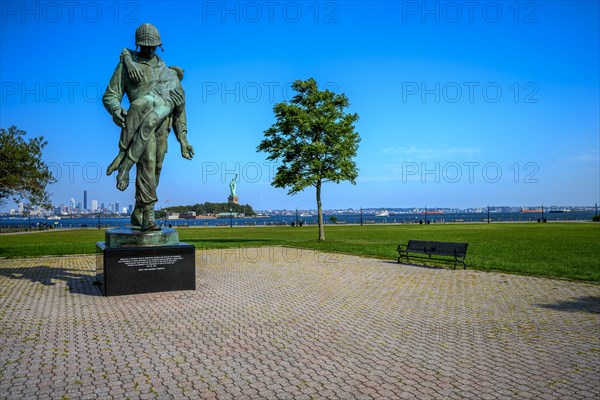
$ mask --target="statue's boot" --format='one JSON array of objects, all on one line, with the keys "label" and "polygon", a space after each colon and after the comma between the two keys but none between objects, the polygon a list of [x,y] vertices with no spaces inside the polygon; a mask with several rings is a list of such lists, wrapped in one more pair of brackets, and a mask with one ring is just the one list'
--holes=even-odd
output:
[{"label": "statue's boot", "polygon": [[129,183],[129,173],[131,169],[134,164],[134,161],[128,157],[125,157],[121,163],[119,168],[119,172],[117,175],[117,188],[122,191],[123,191],[128,187]]},{"label": "statue's boot", "polygon": [[118,170],[120,165],[126,154],[125,150],[120,150],[117,156],[116,157],[108,167],[106,173],[107,176],[111,175],[114,171]]},{"label": "statue's boot", "polygon": [[156,223],[153,204],[144,207],[143,211],[141,231],[154,231],[161,230],[160,226]]},{"label": "statue's boot", "polygon": [[131,225],[135,227],[141,227],[142,225],[143,217],[142,208],[136,200],[136,202],[135,207],[133,213],[132,211],[131,220]]}]

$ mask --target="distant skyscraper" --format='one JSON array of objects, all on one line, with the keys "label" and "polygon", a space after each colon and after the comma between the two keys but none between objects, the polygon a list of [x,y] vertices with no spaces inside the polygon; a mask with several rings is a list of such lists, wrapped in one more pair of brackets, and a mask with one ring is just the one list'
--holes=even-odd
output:
[{"label": "distant skyscraper", "polygon": [[133,211],[133,206],[131,203],[128,207],[128,212],[130,215]]},{"label": "distant skyscraper", "polygon": [[105,205],[102,201],[101,205],[101,209],[104,210],[105,209]]},{"label": "distant skyscraper", "polygon": [[84,210],[87,210],[88,209],[87,200],[87,190],[84,190],[83,207]]},{"label": "distant skyscraper", "polygon": [[98,201],[96,200],[91,200],[91,207],[92,211],[96,211],[98,208]]},{"label": "distant skyscraper", "polygon": [[115,205],[115,211],[116,213],[120,213],[121,212],[120,207],[120,206],[119,202],[116,202]]}]

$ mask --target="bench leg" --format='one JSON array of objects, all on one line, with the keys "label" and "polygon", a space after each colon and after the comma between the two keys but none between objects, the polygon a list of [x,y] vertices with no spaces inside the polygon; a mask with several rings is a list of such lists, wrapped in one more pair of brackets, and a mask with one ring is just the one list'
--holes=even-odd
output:
[{"label": "bench leg", "polygon": [[[408,255],[406,255],[403,257],[406,257],[406,262],[408,263],[409,260]],[[400,261],[403,256],[400,256],[399,258],[398,256],[398,263],[402,262]]]},{"label": "bench leg", "polygon": [[399,264],[402,257],[406,257],[406,258],[407,264],[409,260],[408,256],[408,252],[401,252],[403,253],[398,252],[400,253],[397,261]]}]

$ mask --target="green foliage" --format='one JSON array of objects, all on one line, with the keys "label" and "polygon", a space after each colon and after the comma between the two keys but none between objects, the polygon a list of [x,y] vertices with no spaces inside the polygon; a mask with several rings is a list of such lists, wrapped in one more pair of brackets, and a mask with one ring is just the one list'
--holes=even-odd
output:
[{"label": "green foliage", "polygon": [[27,133],[12,126],[7,130],[0,128],[0,204],[11,197],[15,202],[25,200],[31,205],[50,207],[50,196],[46,190],[46,186],[56,181],[52,175],[47,164],[42,159],[42,151],[47,143],[42,136],[25,141],[24,137]]},{"label": "green foliage", "polygon": [[256,214],[251,206],[247,204],[246,205],[223,203],[218,203],[204,202],[206,203],[183,206],[174,206],[166,208],[167,212],[181,213],[193,211],[198,215],[215,214],[232,211],[236,213],[243,213],[247,216],[254,216]]},{"label": "green foliage", "polygon": [[592,220],[595,222],[600,222],[600,214],[595,214],[597,215],[594,215]]},{"label": "green foliage", "polygon": [[343,109],[349,106],[349,101],[344,94],[336,94],[328,90],[319,91],[315,80],[311,78],[306,81],[296,80],[291,87],[298,93],[288,102],[278,103],[273,108],[277,122],[264,132],[265,137],[256,150],[269,153],[268,160],[281,162],[272,184],[279,188],[289,187],[289,194],[295,194],[310,186],[315,186],[319,183],[349,181],[354,184],[359,172],[354,161],[360,140],[359,134],[355,132],[353,124],[358,118],[358,114],[345,114]]},{"label": "green foliage", "polygon": [[295,194],[310,186],[316,187],[317,206],[319,217],[319,240],[325,239],[322,227],[321,191],[322,183],[348,181],[354,184],[358,174],[358,169],[354,159],[357,153],[360,137],[353,124],[359,119],[357,114],[345,114],[344,109],[349,106],[348,98],[343,94],[336,94],[328,90],[319,91],[315,80],[311,78],[305,81],[299,80],[293,82],[292,87],[297,93],[290,101],[276,104],[273,109],[277,121],[264,132],[264,138],[256,150],[268,153],[267,160],[280,162],[272,184],[276,188],[289,188],[288,194]]}]

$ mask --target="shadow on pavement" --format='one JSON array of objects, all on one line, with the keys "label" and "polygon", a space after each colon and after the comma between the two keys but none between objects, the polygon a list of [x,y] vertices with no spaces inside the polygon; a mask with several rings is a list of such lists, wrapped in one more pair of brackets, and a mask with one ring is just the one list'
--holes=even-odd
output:
[{"label": "shadow on pavement", "polygon": [[538,306],[545,308],[561,311],[572,312],[585,312],[597,314],[600,314],[600,296],[586,296],[575,299],[571,301],[560,301],[556,303],[552,304],[541,304]]},{"label": "shadow on pavement", "polygon": [[[26,279],[32,282],[41,284],[47,286],[52,286],[56,285],[55,281],[60,280],[65,281],[70,293],[74,293],[95,296],[101,296],[101,293],[97,286],[93,285],[96,279],[95,275],[90,275],[88,270],[84,270],[70,269],[58,267],[52,267],[40,265],[32,267],[16,267],[0,268],[0,275],[12,279]],[[88,271],[86,275],[75,271]]]},{"label": "shadow on pavement", "polygon": [[[402,265],[406,266],[422,268],[427,269],[446,269],[447,265],[430,265],[421,263],[402,261],[399,263],[396,261],[385,261],[383,262],[387,264],[398,265]],[[450,265],[450,269],[452,269],[452,265]]]}]

